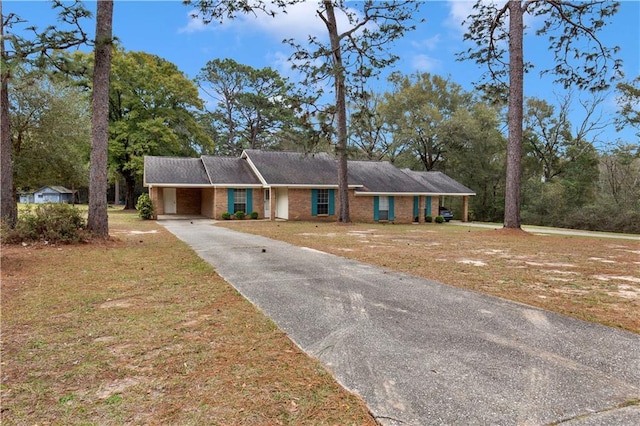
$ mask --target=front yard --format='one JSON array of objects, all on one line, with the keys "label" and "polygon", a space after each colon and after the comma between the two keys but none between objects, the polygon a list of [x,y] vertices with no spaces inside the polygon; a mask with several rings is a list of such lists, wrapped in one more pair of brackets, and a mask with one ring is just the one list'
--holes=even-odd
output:
[{"label": "front yard", "polygon": [[549,235],[499,229],[486,229],[454,224],[387,225],[373,224],[338,225],[333,223],[269,222],[259,221],[222,221],[219,225],[272,238],[354,259],[448,284],[528,304],[567,315],[640,333],[640,242],[633,240],[557,235]]}]

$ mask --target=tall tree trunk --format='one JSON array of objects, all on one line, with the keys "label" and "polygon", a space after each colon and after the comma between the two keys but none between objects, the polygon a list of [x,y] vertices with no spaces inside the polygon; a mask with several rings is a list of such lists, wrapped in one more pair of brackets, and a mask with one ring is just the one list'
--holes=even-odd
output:
[{"label": "tall tree trunk", "polygon": [[136,182],[134,174],[132,171],[121,172],[125,182],[125,205],[124,209],[135,209],[135,186]]},{"label": "tall tree trunk", "polygon": [[347,129],[345,75],[342,59],[340,41],[338,34],[337,23],[332,0],[324,0],[324,4],[327,14],[327,26],[329,34],[333,60],[333,71],[335,82],[335,91],[337,127],[337,144],[336,148],[338,156],[338,181],[339,205],[338,222],[349,223],[350,221],[348,190],[347,147]]},{"label": "tall tree trunk", "polygon": [[114,180],[114,205],[119,205],[120,203],[120,179],[118,175]]},{"label": "tall tree trunk", "polygon": [[2,13],[2,3],[0,0],[0,59],[3,64],[0,80],[0,220],[12,228],[14,227],[17,219],[17,209],[13,179],[12,143],[11,138],[9,116],[8,83],[10,74],[5,62],[6,58],[4,36],[4,17]]},{"label": "tall tree trunk", "polygon": [[97,15],[95,53],[92,105],[92,145],[90,159],[89,209],[87,225],[88,229],[96,235],[104,238],[108,237],[107,192],[108,127],[109,121],[108,111],[112,46],[112,24],[113,4],[112,0],[97,1]]},{"label": "tall tree trunk", "polygon": [[517,229],[521,228],[520,214],[521,188],[521,173],[523,122],[523,18],[524,12],[520,0],[509,0],[509,89],[508,112],[508,133],[505,207],[504,228]]}]

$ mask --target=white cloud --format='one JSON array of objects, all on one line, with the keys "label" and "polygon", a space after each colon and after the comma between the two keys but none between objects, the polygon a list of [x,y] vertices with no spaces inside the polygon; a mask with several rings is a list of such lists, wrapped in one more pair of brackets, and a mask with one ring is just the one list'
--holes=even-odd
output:
[{"label": "white cloud", "polygon": [[[309,36],[317,37],[321,40],[328,38],[327,31],[323,22],[318,16],[317,12],[319,7],[318,2],[312,1],[305,1],[288,7],[285,13],[278,10],[275,17],[262,12],[257,12],[239,16],[231,20],[227,20],[221,25],[217,23],[205,24],[201,18],[193,16],[198,14],[198,10],[193,10],[188,13],[189,21],[186,26],[179,29],[178,33],[190,33],[217,29],[232,30],[240,34],[250,32],[260,32],[272,39],[279,42],[283,40],[292,38],[299,42],[305,42]],[[337,8],[336,15],[339,30],[344,30],[350,28],[347,16]],[[358,16],[357,11],[353,9],[348,10]]]},{"label": "white cloud", "polygon": [[441,40],[441,34],[437,34],[427,39],[420,40],[416,40],[412,41],[413,47],[420,49],[425,49],[430,51],[434,51],[440,46]]},{"label": "white cloud", "polygon": [[310,1],[305,1],[287,8],[287,13],[280,12],[274,17],[263,14],[253,15],[245,15],[238,21],[238,25],[242,31],[250,28],[259,30],[279,41],[286,38],[293,38],[299,41],[305,40],[310,36],[323,36],[327,31],[323,23],[317,15],[318,3]]},{"label": "white cloud", "polygon": [[433,72],[439,70],[442,66],[442,61],[438,59],[423,54],[419,54],[412,57],[411,62],[411,66],[415,71],[424,72]]},{"label": "white cloud", "polygon": [[192,33],[204,31],[213,29],[216,25],[205,24],[201,18],[197,14],[197,10],[194,9],[188,12],[187,15],[189,20],[186,26],[182,27],[178,29],[178,33]]},{"label": "white cloud", "polygon": [[445,25],[460,32],[461,34],[466,32],[467,28],[463,23],[473,12],[473,7],[476,2],[475,0],[448,0],[447,2],[450,8],[449,15],[445,21]]}]

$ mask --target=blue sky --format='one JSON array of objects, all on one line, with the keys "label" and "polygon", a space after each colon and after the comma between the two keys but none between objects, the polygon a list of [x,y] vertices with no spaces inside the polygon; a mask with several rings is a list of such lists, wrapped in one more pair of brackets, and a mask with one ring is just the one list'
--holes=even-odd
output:
[{"label": "blue sky", "polygon": [[[295,81],[296,75],[291,71],[288,59],[292,51],[280,41],[292,37],[304,41],[309,33],[323,35],[325,31],[319,19],[314,16],[316,2],[309,1],[290,9],[286,15],[279,15],[274,18],[250,15],[220,24],[214,23],[207,25],[191,17],[192,8],[185,6],[179,1],[131,1],[119,0],[114,7],[114,33],[126,50],[145,51],[160,56],[174,63],[188,76],[193,78],[208,61],[218,58],[231,58],[239,62],[258,68],[269,66]],[[423,2],[419,18],[425,18],[425,23],[416,22],[417,28],[391,48],[401,59],[391,67],[383,71],[383,79],[375,84],[383,90],[386,84],[384,79],[392,70],[406,73],[425,72],[447,76],[470,91],[484,69],[473,63],[456,61],[455,54],[465,49],[462,39],[464,28],[461,23],[470,11],[474,1],[455,0]],[[624,60],[624,72],[630,79],[640,75],[640,1],[622,1],[620,11],[599,35],[607,46],[620,45],[619,57]],[[556,98],[566,93],[562,87],[552,84],[550,77],[540,77],[538,71],[553,65],[553,58],[544,38],[530,36],[525,41],[525,59],[535,64],[536,68],[525,77],[525,94],[555,102]],[[14,12],[33,25],[40,27],[56,23],[49,3],[45,1],[21,1],[3,0],[3,14]],[[632,130],[617,134],[611,125],[599,138],[606,140],[622,138],[630,142],[639,143]],[[609,119],[616,108],[615,97],[610,92],[601,109],[604,119]],[[577,102],[571,117],[576,127],[584,115]],[[89,9],[95,12],[95,2],[86,2]],[[91,33],[95,25],[92,21],[86,24]],[[535,28],[540,22],[528,21],[529,26]]]}]

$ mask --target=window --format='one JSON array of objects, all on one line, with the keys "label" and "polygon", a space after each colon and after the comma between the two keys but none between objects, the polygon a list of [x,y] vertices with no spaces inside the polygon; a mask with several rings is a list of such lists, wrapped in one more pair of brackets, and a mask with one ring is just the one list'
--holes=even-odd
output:
[{"label": "window", "polygon": [[394,221],[394,196],[375,196],[373,205],[374,209],[373,213],[374,221]]},{"label": "window", "polygon": [[380,196],[379,199],[379,220],[383,220],[384,221],[389,220],[389,197],[387,196]]},{"label": "window", "polygon": [[311,210],[312,216],[316,216],[320,215],[322,216],[335,214],[335,198],[334,189],[311,189]]},{"label": "window", "polygon": [[233,213],[240,211],[247,213],[247,194],[246,189],[235,189],[234,193],[233,206]]},{"label": "window", "polygon": [[319,189],[317,195],[317,215],[329,215],[329,189]]}]

